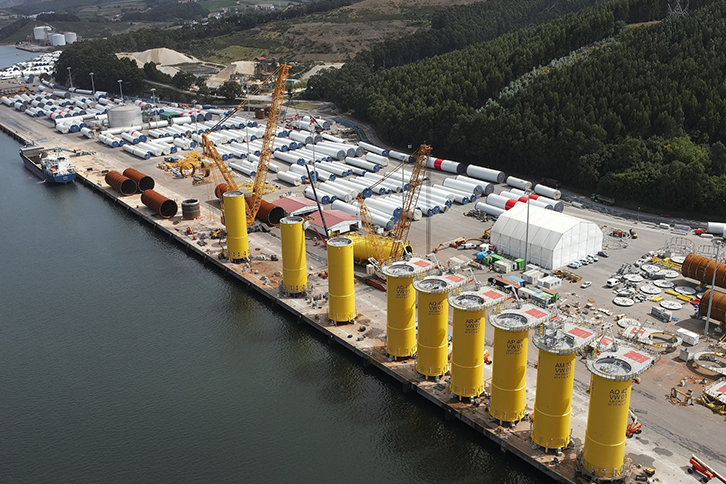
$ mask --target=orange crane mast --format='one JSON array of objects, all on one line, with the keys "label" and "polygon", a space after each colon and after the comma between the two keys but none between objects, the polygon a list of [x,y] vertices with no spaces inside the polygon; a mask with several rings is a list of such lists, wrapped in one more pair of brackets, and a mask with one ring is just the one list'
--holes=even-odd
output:
[{"label": "orange crane mast", "polygon": [[[272,156],[275,138],[285,92],[285,86],[291,65],[281,64],[273,75],[278,74],[272,97],[270,111],[266,125],[265,134],[263,140],[263,145],[251,194],[246,205],[246,213],[248,226],[253,223],[256,215],[260,208],[270,161]],[[202,142],[203,154],[212,161],[219,170],[224,180],[224,184],[220,184],[215,191],[220,198],[224,192],[237,190],[238,186],[231,173],[208,136],[206,131],[202,136]],[[223,117],[211,128],[210,132],[214,131],[226,121],[238,112],[248,101],[248,96],[237,106]]]}]

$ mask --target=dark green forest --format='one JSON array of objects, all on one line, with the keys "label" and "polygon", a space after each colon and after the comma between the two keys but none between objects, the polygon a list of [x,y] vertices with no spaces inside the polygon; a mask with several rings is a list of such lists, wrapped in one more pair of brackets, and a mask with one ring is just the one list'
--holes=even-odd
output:
[{"label": "dark green forest", "polygon": [[[690,212],[721,213],[726,209],[726,121],[722,118],[726,112],[726,2],[692,1],[689,16],[667,17],[667,2],[652,0],[620,0],[600,5],[460,50],[404,66],[367,73],[339,88],[331,77],[310,79],[309,90],[319,95],[324,85],[327,99],[334,100],[344,92],[347,106],[358,116],[374,123],[379,133],[388,133],[390,142],[403,145],[425,142],[434,145],[437,155],[531,175],[554,177],[584,192],[596,190],[617,200]],[[626,25],[658,19],[663,20],[643,25]]]}]

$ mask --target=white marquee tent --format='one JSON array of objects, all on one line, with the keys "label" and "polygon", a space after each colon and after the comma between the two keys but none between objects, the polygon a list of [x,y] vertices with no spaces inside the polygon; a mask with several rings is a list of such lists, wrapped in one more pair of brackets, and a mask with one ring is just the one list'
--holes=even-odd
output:
[{"label": "white marquee tent", "polygon": [[[530,206],[528,262],[547,269],[559,268],[590,254],[594,255],[602,249],[603,235],[598,225],[572,216],[539,207]],[[514,257],[525,258],[525,240],[527,240],[527,204],[518,203],[499,217],[491,231],[491,243],[497,247],[497,251]]]}]

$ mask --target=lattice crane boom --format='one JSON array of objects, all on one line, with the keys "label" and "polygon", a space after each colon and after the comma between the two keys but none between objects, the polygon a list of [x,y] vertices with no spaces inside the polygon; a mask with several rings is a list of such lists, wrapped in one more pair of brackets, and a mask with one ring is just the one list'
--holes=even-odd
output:
[{"label": "lattice crane boom", "polygon": [[369,248],[373,250],[373,255],[378,264],[382,264],[385,258],[380,238],[376,231],[374,223],[370,212],[364,201],[362,194],[358,194],[357,199],[360,215],[360,217],[364,227],[365,233],[364,239]]},{"label": "lattice crane boom", "polygon": [[404,198],[402,210],[400,217],[393,231],[394,244],[392,244],[390,258],[392,260],[398,260],[403,254],[403,242],[407,239],[413,217],[413,211],[416,209],[421,189],[425,178],[426,168],[432,148],[428,145],[422,144],[414,154],[416,157],[409,182],[409,188]]},{"label": "lattice crane boom", "polygon": [[252,224],[260,207],[265,187],[268,170],[274,147],[274,142],[281,113],[284,99],[286,83],[291,65],[281,64],[277,70],[277,78],[272,96],[271,105],[263,140],[263,144],[258,163],[256,175],[253,184],[251,196],[248,199],[246,206],[247,223]]}]

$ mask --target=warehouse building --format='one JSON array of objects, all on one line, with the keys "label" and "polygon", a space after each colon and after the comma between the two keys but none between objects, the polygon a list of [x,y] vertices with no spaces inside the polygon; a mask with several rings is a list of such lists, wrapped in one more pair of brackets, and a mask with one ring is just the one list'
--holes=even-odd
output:
[{"label": "warehouse building", "polygon": [[602,250],[603,234],[596,224],[565,214],[533,206],[529,207],[529,233],[527,237],[527,204],[517,204],[498,218],[491,231],[491,243],[497,247],[497,252],[524,259],[526,242],[528,239],[527,262],[548,269],[561,267]]}]

